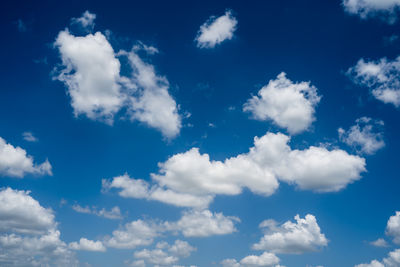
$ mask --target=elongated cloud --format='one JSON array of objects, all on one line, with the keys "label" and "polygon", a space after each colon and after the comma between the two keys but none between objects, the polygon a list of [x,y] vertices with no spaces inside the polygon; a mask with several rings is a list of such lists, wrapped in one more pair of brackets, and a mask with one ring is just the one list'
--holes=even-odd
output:
[{"label": "elongated cloud", "polygon": [[[131,179],[125,176],[115,178],[110,181],[103,179],[103,189],[118,188],[122,190],[119,194],[124,197],[143,198],[157,200],[178,206],[182,206],[203,208],[212,200],[215,195],[239,195],[245,187],[258,195],[269,196],[275,192],[279,185],[279,180],[296,185],[301,189],[319,192],[332,192],[341,190],[351,183],[361,178],[361,173],[365,171],[365,159],[355,155],[351,155],[343,150],[337,149],[329,150],[324,147],[318,147],[312,146],[303,150],[291,149],[288,144],[290,137],[280,133],[268,133],[264,136],[254,138],[254,145],[248,153],[240,154],[235,157],[228,158],[223,161],[213,161],[208,154],[201,154],[198,148],[193,148],[186,152],[173,155],[165,163],[159,163],[160,169],[159,173],[151,175],[155,184],[150,191],[148,183],[142,180]],[[152,195],[158,190],[162,192],[170,192],[171,199],[164,197],[157,198]],[[181,202],[176,201],[180,195],[184,196]]]},{"label": "elongated cloud", "polygon": [[287,75],[283,72],[274,80],[270,80],[268,84],[260,89],[257,96],[254,96],[247,101],[243,106],[243,110],[251,113],[255,120],[271,120],[280,127],[287,129],[289,133],[294,134],[307,130],[315,119],[315,107],[319,102],[321,97],[317,93],[317,88],[310,85],[310,82],[306,82],[294,83],[285,76]]},{"label": "elongated cloud", "polygon": [[20,147],[15,147],[7,142],[2,138],[0,136],[0,176],[7,176],[21,178],[28,174],[39,175],[52,175],[52,167],[48,160],[38,165],[34,164],[34,160],[32,156],[28,155],[26,151]]},{"label": "elongated cloud", "polygon": [[238,23],[235,17],[234,18],[231,11],[227,11],[224,15],[217,18],[212,16],[208,21],[201,26],[197,36],[195,40],[199,48],[213,48],[217,45],[223,42],[223,41],[232,39]]},{"label": "elongated cloud", "polygon": [[85,238],[82,238],[78,241],[80,242],[71,242],[68,247],[74,250],[80,250],[96,252],[103,252],[107,250],[101,241],[95,241],[89,240]]}]

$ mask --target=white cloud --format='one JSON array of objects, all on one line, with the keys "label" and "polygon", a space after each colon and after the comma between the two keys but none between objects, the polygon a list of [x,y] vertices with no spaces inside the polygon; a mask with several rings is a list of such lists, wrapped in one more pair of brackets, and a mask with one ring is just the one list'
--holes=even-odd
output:
[{"label": "white cloud", "polygon": [[67,86],[75,116],[82,114],[93,120],[102,120],[112,124],[113,118],[123,104],[124,96],[121,92],[121,87],[119,83],[120,64],[119,60],[115,57],[114,51],[104,35],[99,32],[82,37],[76,37],[66,30],[60,32],[56,40],[55,45],[59,50],[64,68],[56,78],[63,82]]},{"label": "white cloud", "polygon": [[372,245],[378,247],[387,247],[389,246],[387,242],[382,238],[378,238],[378,239],[369,243]]},{"label": "white cloud", "polygon": [[103,252],[107,250],[101,241],[95,241],[89,240],[85,238],[82,238],[78,241],[80,242],[72,242],[69,244],[69,248],[75,250],[80,250],[98,252]]},{"label": "white cloud", "polygon": [[385,146],[385,143],[383,139],[383,133],[380,131],[383,125],[383,121],[372,120],[372,119],[367,117],[363,117],[356,120],[356,125],[351,126],[349,130],[344,130],[343,128],[339,128],[338,131],[340,140],[348,145],[356,148],[359,152],[372,155],[377,151]]},{"label": "white cloud", "polygon": [[373,260],[369,263],[365,264],[361,264],[354,266],[357,267],[399,267],[400,265],[400,249],[396,249],[396,250],[389,252],[387,257],[382,260],[382,262],[381,262],[377,260]]},{"label": "white cloud", "polygon": [[351,155],[340,149],[329,150],[321,146],[317,147],[313,146],[303,150],[291,149],[288,144],[290,137],[280,133],[268,133],[264,136],[254,138],[254,145],[248,153],[240,154],[235,157],[228,158],[223,161],[210,160],[209,154],[200,154],[199,148],[193,148],[186,152],[173,155],[165,163],[159,163],[160,170],[158,174],[150,174],[155,184],[152,188],[143,180],[130,179],[127,175],[114,178],[112,181],[103,180],[103,189],[116,188],[122,189],[119,194],[124,197],[143,198],[157,200],[177,206],[204,208],[212,201],[214,196],[219,194],[226,195],[238,195],[246,187],[254,193],[265,196],[273,194],[279,185],[278,179],[297,186],[301,189],[319,192],[332,192],[341,190],[351,183],[361,178],[360,174],[365,171],[365,159],[355,155]]},{"label": "white cloud", "polygon": [[393,238],[393,242],[400,245],[400,211],[396,211],[395,215],[391,216],[388,221],[387,223],[386,232],[387,235]]},{"label": "white cloud", "polygon": [[165,222],[165,225],[168,230],[181,232],[185,237],[206,237],[216,235],[223,235],[232,233],[237,231],[235,227],[235,222],[240,222],[240,218],[229,216],[225,216],[221,213],[212,213],[211,211],[207,210],[200,211],[196,210],[193,210],[184,212],[182,217],[178,221],[174,222]]},{"label": "white cloud", "polygon": [[10,188],[7,188],[0,191],[0,214],[0,232],[10,231],[12,232],[30,234],[38,234],[47,232],[47,230],[55,228],[54,216],[51,210],[43,208],[39,203],[29,195],[30,191],[22,191],[14,190]]},{"label": "white cloud", "polygon": [[154,223],[144,221],[139,219],[140,220],[133,221],[124,225],[124,227],[118,230],[113,231],[112,236],[105,239],[105,245],[109,247],[123,249],[129,249],[134,248],[140,246],[146,246],[152,244],[155,237],[157,237],[159,234],[158,226],[153,224]]},{"label": "white cloud", "polygon": [[22,135],[24,140],[30,142],[37,142],[38,140],[39,139],[35,137],[32,132],[24,132]]},{"label": "white cloud", "polygon": [[7,188],[0,191],[0,223],[0,265],[9,266],[77,266],[77,262],[73,254],[64,242],[60,240],[60,233],[57,229],[57,224],[54,220],[54,216],[52,211],[41,206],[38,201],[32,198],[27,191],[20,191]]},{"label": "white cloud", "polygon": [[[73,36],[67,29],[60,32],[54,44],[59,50],[62,61],[62,69],[58,71],[58,75],[54,78],[64,82],[68,90],[75,116],[84,115],[93,120],[99,120],[109,124],[113,123],[115,115],[122,109],[126,111],[132,120],[137,120],[161,131],[165,137],[172,138],[179,134],[181,126],[181,118],[178,112],[178,107],[175,101],[168,92],[169,84],[167,78],[156,74],[154,66],[143,61],[136,52],[140,50],[155,54],[156,48],[143,45],[135,45],[131,52],[121,51],[117,55],[103,33],[98,32],[84,36]],[[121,64],[117,56],[127,56],[132,72],[130,77],[120,76]]]},{"label": "white cloud", "polygon": [[76,204],[72,206],[72,209],[80,213],[84,213],[97,215],[97,216],[106,218],[111,219],[121,219],[122,217],[120,209],[118,206],[111,208],[111,210],[107,210],[104,208],[103,208],[100,210],[99,210],[95,207],[94,207],[91,208],[87,206],[83,207],[77,204]]},{"label": "white cloud", "polygon": [[394,23],[397,19],[397,12],[400,6],[400,0],[343,0],[342,4],[343,4],[346,12],[360,16],[363,20],[369,17],[374,17],[378,16],[390,23]]},{"label": "white cloud", "polygon": [[267,252],[262,253],[264,254],[258,255],[250,255],[245,257],[239,262],[238,262],[234,259],[227,259],[222,261],[221,263],[223,267],[255,267],[262,266],[266,267],[273,266],[277,267],[281,266],[276,264],[278,264],[280,260],[275,254]]},{"label": "white cloud", "polygon": [[355,66],[351,68],[347,71],[347,75],[357,84],[368,87],[372,90],[372,93],[375,98],[387,104],[392,104],[398,108],[400,105],[400,57],[398,57],[394,60],[390,61],[385,58],[375,61],[365,61],[364,59],[360,59]]},{"label": "white cloud", "polygon": [[218,44],[222,43],[224,40],[228,40],[232,39],[238,23],[235,17],[233,17],[232,12],[228,10],[224,15],[217,18],[213,16],[209,18],[209,20],[201,26],[199,31],[195,39],[199,48],[214,48]]},{"label": "white cloud", "polygon": [[163,134],[165,136],[169,138],[175,137],[179,132],[181,127],[181,119],[178,113],[177,105],[175,101],[168,92],[169,83],[166,77],[158,76],[155,72],[154,66],[145,62],[133,51],[130,52],[120,52],[121,55],[126,55],[128,58],[133,71],[132,76],[130,81],[140,89],[141,89],[134,94],[136,95],[129,98],[131,103],[128,112],[131,116],[131,120],[137,120],[145,123],[152,127],[160,130]]},{"label": "white cloud", "polygon": [[71,21],[74,24],[78,24],[84,29],[88,31],[92,31],[94,29],[94,25],[95,25],[94,21],[96,18],[96,14],[94,14],[86,10],[82,15],[81,17],[77,18],[72,18]]},{"label": "white cloud", "polygon": [[292,81],[286,78],[286,74],[283,72],[274,80],[270,80],[268,84],[260,89],[258,96],[254,96],[247,101],[243,106],[243,110],[251,113],[254,118],[258,120],[271,120],[280,127],[287,129],[289,133],[294,134],[307,130],[315,119],[315,107],[319,102],[321,98],[317,93],[317,88],[308,82],[293,83]]},{"label": "white cloud", "polygon": [[170,245],[165,242],[161,242],[157,243],[156,248],[152,250],[145,249],[134,253],[134,257],[137,259],[136,264],[142,260],[144,264],[145,262],[156,265],[160,265],[165,266],[165,265],[170,266],[174,263],[178,262],[181,257],[188,257],[192,252],[196,250],[196,248],[192,247],[188,242],[180,240],[176,240],[174,244]]},{"label": "white cloud", "polygon": [[52,175],[52,168],[48,160],[38,165],[33,163],[33,156],[27,155],[26,151],[20,147],[15,147],[7,142],[2,138],[0,136],[0,175],[5,176],[16,177],[21,178],[28,174],[39,175]]},{"label": "white cloud", "polygon": [[254,244],[253,248],[257,250],[265,250],[277,253],[300,254],[312,251],[316,251],[321,248],[327,246],[328,242],[324,234],[322,234],[316,219],[314,215],[307,214],[304,218],[300,218],[298,214],[295,217],[296,222],[288,221],[278,227],[276,222],[272,220],[267,220],[261,223],[259,227],[264,228],[265,234],[258,243]]}]

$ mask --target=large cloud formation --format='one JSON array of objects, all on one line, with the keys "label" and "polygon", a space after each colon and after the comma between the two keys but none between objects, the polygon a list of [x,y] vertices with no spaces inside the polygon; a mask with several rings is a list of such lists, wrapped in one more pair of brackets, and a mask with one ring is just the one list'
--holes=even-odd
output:
[{"label": "large cloud formation", "polygon": [[[134,46],[130,52],[122,51],[116,53],[107,39],[101,32],[91,33],[84,36],[75,36],[66,29],[59,33],[54,44],[59,51],[62,61],[61,68],[55,78],[63,82],[68,89],[68,93],[71,98],[71,103],[75,116],[82,114],[93,120],[100,120],[109,124],[113,123],[115,115],[125,107],[131,120],[137,120],[161,131],[166,138],[173,138],[179,133],[181,126],[181,120],[176,102],[168,92],[169,84],[167,78],[156,74],[154,66],[143,61],[138,54],[138,49],[148,51],[147,46]],[[131,76],[121,76],[121,63],[118,57],[127,57],[131,71]]]},{"label": "large cloud formation", "polygon": [[[288,144],[290,137],[280,133],[268,133],[263,136],[254,138],[254,146],[246,153],[220,161],[211,160],[209,155],[200,153],[198,148],[193,148],[186,152],[173,155],[165,162],[159,163],[160,171],[151,175],[155,185],[151,187],[146,181],[125,176],[115,178],[110,181],[103,179],[103,189],[117,188],[121,190],[119,194],[124,197],[155,199],[170,204],[180,206],[204,208],[212,200],[215,195],[236,195],[241,193],[243,188],[247,188],[254,193],[265,196],[273,194],[279,185],[279,180],[296,185],[299,189],[321,192],[333,192],[341,190],[351,183],[361,178],[361,173],[365,171],[365,159],[355,155],[350,155],[346,151],[338,149],[330,150],[322,146],[312,146],[304,150],[292,149]],[[154,198],[154,192],[168,192],[173,198]],[[184,196],[181,202],[177,203],[179,196]]]},{"label": "large cloud formation", "polygon": [[285,76],[287,75],[283,72],[274,80],[270,80],[268,84],[260,89],[257,96],[254,96],[247,101],[243,106],[243,110],[251,113],[254,118],[258,120],[271,120],[280,127],[285,128],[292,134],[296,134],[308,129],[314,120],[315,107],[319,102],[321,98],[317,93],[317,88],[308,82],[294,83]]}]

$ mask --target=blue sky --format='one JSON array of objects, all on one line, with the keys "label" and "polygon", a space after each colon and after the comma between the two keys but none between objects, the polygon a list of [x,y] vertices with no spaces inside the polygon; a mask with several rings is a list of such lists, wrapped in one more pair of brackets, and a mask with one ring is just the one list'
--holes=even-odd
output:
[{"label": "blue sky", "polygon": [[2,24],[0,99],[0,266],[6,266],[278,266],[354,266],[363,267],[400,266],[400,206],[398,174],[400,83],[400,13],[400,1],[396,0],[284,1],[203,1],[198,3],[179,1],[112,1],[33,2],[16,1],[4,3],[0,18]]}]

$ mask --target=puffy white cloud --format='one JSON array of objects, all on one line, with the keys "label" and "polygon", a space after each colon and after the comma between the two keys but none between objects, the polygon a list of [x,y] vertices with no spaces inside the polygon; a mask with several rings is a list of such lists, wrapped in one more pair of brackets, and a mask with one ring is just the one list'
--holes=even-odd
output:
[{"label": "puffy white cloud", "polygon": [[82,15],[81,17],[77,18],[72,18],[71,21],[74,24],[78,24],[84,29],[88,31],[94,30],[93,29],[95,24],[94,21],[96,18],[96,14],[94,14],[86,10]]},{"label": "puffy white cloud", "polygon": [[382,260],[381,262],[377,260],[373,260],[369,263],[356,265],[355,267],[399,267],[400,265],[400,249],[396,249],[396,250],[389,252],[387,257]]},{"label": "puffy white cloud", "polygon": [[165,266],[165,265],[170,266],[174,263],[178,262],[180,257],[188,257],[192,252],[196,250],[196,248],[192,247],[188,242],[180,240],[176,240],[174,244],[170,245],[165,242],[159,242],[154,250],[145,249],[134,253],[134,257],[139,260],[134,262],[135,264],[142,263],[148,263],[156,265],[160,265]]},{"label": "puffy white cloud", "polygon": [[27,191],[20,191],[7,188],[0,191],[0,223],[0,266],[77,266],[78,264],[73,254],[64,242],[60,240],[60,232],[56,229],[57,225],[54,220],[54,216],[51,210],[42,207],[37,200],[33,199]]},{"label": "puffy white cloud", "polygon": [[379,238],[376,240],[369,243],[372,245],[378,247],[387,247],[389,246],[387,242],[383,238]]},{"label": "puffy white cloud", "polygon": [[152,244],[155,237],[159,235],[160,231],[158,230],[158,226],[150,222],[148,222],[138,219],[140,220],[133,221],[124,225],[124,227],[118,230],[113,231],[112,236],[105,239],[105,245],[109,247],[124,249],[129,249],[134,248],[140,246],[146,246]]},{"label": "puffy white cloud", "polygon": [[355,66],[351,68],[347,71],[347,75],[357,84],[368,87],[372,90],[372,93],[375,98],[385,103],[392,104],[398,108],[400,104],[400,56],[395,59],[396,60],[390,61],[385,58],[375,61],[365,61],[364,59],[360,59]]},{"label": "puffy white cloud", "polygon": [[393,242],[397,244],[400,244],[400,211],[396,211],[395,215],[391,216],[388,221],[387,223],[386,232],[387,235],[393,238]]},{"label": "puffy white cloud", "polygon": [[90,208],[90,207],[87,206],[83,207],[77,204],[76,204],[72,206],[72,209],[80,213],[92,214],[102,217],[110,219],[121,219],[122,217],[120,209],[118,206],[111,208],[111,210],[107,210],[104,208],[103,208],[100,210],[99,210],[95,207]]},{"label": "puffy white cloud", "polygon": [[278,227],[276,222],[272,220],[267,220],[261,223],[259,227],[264,228],[265,234],[258,243],[254,244],[253,248],[257,250],[265,250],[277,253],[302,254],[306,252],[315,251],[327,245],[328,241],[325,236],[321,231],[321,230],[314,215],[308,214],[304,218],[300,218],[298,214],[294,217],[297,222],[288,221]]},{"label": "puffy white cloud", "polygon": [[349,130],[344,130],[343,128],[339,128],[338,131],[340,140],[348,145],[356,148],[359,152],[367,154],[374,154],[378,150],[384,147],[385,143],[383,139],[383,134],[380,129],[384,125],[383,121],[372,120],[371,118],[366,117],[362,117],[356,120],[356,125],[351,126]]},{"label": "puffy white cloud", "polygon": [[[113,123],[115,115],[122,109],[127,110],[128,114],[132,120],[137,120],[161,131],[164,136],[168,138],[174,137],[179,133],[181,126],[181,118],[178,112],[178,107],[175,101],[168,92],[169,84],[167,78],[156,74],[154,66],[143,61],[136,52],[143,49],[149,53],[155,53],[156,48],[143,45],[135,45],[130,52],[122,51],[116,53],[104,35],[100,32],[83,36],[74,36],[67,29],[60,32],[54,44],[59,50],[62,61],[62,69],[58,70],[58,75],[54,78],[64,82],[68,90],[75,116],[83,114],[91,119],[103,121],[109,124]],[[121,76],[121,63],[117,57],[127,57],[132,70],[131,77]]]},{"label": "puffy white cloud", "polygon": [[253,267],[262,266],[266,267],[271,266],[279,267],[281,265],[276,265],[278,264],[280,260],[275,254],[267,252],[262,253],[264,254],[258,255],[250,255],[245,257],[239,262],[238,262],[234,259],[227,259],[222,261],[221,263],[223,267]]},{"label": "puffy white cloud", "polygon": [[116,57],[113,49],[106,38],[102,33],[98,32],[81,37],[70,34],[67,29],[59,33],[55,43],[55,45],[59,50],[64,68],[60,72],[57,79],[63,82],[67,86],[75,116],[83,114],[92,119],[97,120],[97,119],[112,123],[114,115],[121,107],[125,98],[121,91],[121,87],[119,83],[120,63]]},{"label": "puffy white cloud", "polygon": [[178,221],[174,222],[165,222],[166,230],[178,231],[182,233],[185,237],[205,237],[215,235],[223,235],[232,233],[237,231],[235,227],[235,222],[240,222],[239,218],[231,216],[225,216],[221,213],[212,213],[211,211],[207,210],[200,211],[196,210],[193,210],[184,212],[182,217]]},{"label": "puffy white cloud", "polygon": [[22,135],[24,140],[30,142],[37,142],[38,140],[39,139],[35,137],[32,132],[24,132]]},{"label": "puffy white cloud", "polygon": [[131,103],[128,111],[131,116],[131,119],[146,123],[151,127],[158,129],[163,133],[163,135],[169,138],[175,137],[179,133],[181,126],[181,119],[178,113],[176,102],[171,96],[168,91],[169,83],[165,76],[159,76],[155,73],[154,66],[144,62],[133,50],[130,52],[121,52],[120,55],[126,55],[128,58],[133,71],[130,80],[139,89],[134,95],[129,98]]},{"label": "puffy white cloud", "polygon": [[254,96],[247,101],[243,106],[243,110],[251,113],[254,118],[258,120],[271,120],[277,125],[288,130],[292,134],[296,134],[301,132],[307,130],[315,119],[315,107],[319,102],[321,98],[317,93],[317,88],[308,82],[294,83],[285,76],[287,75],[283,72],[274,80],[270,80],[268,84],[260,89],[257,96]]},{"label": "puffy white cloud", "polygon": [[68,247],[74,250],[80,250],[98,252],[103,252],[107,250],[101,241],[95,241],[89,240],[85,238],[82,238],[78,241],[80,242],[71,242]]},{"label": "puffy white cloud", "polygon": [[51,210],[42,207],[37,200],[34,199],[29,195],[30,191],[22,191],[14,190],[10,188],[7,188],[0,191],[0,214],[0,232],[12,232],[30,234],[42,234],[48,231],[48,229],[54,229],[56,225],[54,220],[54,216]]},{"label": "puffy white cloud", "polygon": [[346,12],[360,16],[363,20],[369,17],[381,16],[380,17],[390,23],[394,23],[397,19],[397,12],[400,6],[400,0],[343,0],[342,4],[343,4]]},{"label": "puffy white cloud", "polygon": [[7,142],[2,138],[0,136],[0,175],[5,176],[16,177],[21,178],[28,174],[39,175],[52,175],[52,169],[51,165],[48,160],[38,165],[33,163],[33,157],[27,154],[26,150],[20,147],[15,147]]},{"label": "puffy white cloud", "polygon": [[219,44],[225,40],[228,40],[232,39],[238,23],[236,19],[232,14],[232,12],[228,10],[224,15],[217,18],[213,16],[209,18],[209,20],[201,26],[199,31],[195,39],[199,48],[214,48],[218,44]]}]

